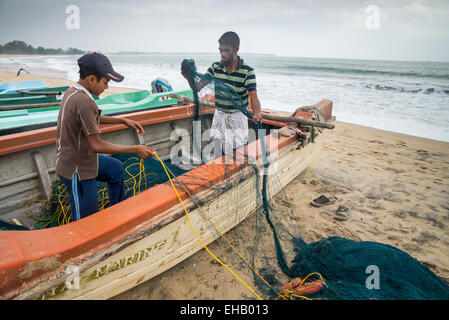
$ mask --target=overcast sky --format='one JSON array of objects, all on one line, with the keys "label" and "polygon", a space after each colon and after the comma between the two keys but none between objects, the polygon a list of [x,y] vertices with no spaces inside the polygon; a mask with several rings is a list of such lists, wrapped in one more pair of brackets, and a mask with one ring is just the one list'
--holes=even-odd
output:
[{"label": "overcast sky", "polygon": [[[0,0],[0,45],[12,40],[22,40],[34,46],[61,48],[75,47],[86,50],[109,52],[126,51],[165,52],[217,52],[219,35],[229,30],[237,31],[241,39],[240,53],[268,53],[285,56],[339,58],[439,61],[449,61],[449,0],[372,0],[368,1],[346,0],[287,1],[249,0],[162,0],[156,1],[132,0],[128,1],[110,0],[95,1],[91,0]],[[75,5],[79,10],[79,29],[68,29],[66,21],[73,26],[75,15],[65,11],[69,5]],[[378,20],[372,6],[379,9]]]}]

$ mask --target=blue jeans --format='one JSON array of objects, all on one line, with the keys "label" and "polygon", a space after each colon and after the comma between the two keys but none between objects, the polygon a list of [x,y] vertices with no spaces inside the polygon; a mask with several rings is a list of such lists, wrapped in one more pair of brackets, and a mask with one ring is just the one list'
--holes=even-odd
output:
[{"label": "blue jeans", "polygon": [[97,178],[87,180],[79,181],[79,177],[76,171],[70,180],[59,175],[59,177],[66,187],[69,197],[70,209],[72,216],[72,222],[81,219],[99,211],[98,198],[97,181],[107,182],[109,198],[109,207],[124,200],[124,169],[122,164],[119,160],[109,156],[98,155],[99,159],[98,164],[98,174]]}]

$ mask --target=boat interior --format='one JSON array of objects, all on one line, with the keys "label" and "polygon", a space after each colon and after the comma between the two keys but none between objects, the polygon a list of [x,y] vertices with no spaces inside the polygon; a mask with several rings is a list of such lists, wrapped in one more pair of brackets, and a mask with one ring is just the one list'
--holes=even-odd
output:
[{"label": "boat interior", "polygon": [[[31,216],[38,216],[51,195],[52,186],[57,178],[54,167],[55,155],[55,127],[13,134],[0,137],[0,220],[9,223],[20,224],[29,229],[35,229],[36,219]],[[170,152],[175,145],[188,138],[190,149],[193,145],[192,136],[194,115],[192,107],[179,106],[177,107],[133,113],[125,116],[138,121],[143,124],[145,131],[144,136],[140,136],[134,131],[122,125],[101,125],[101,138],[108,142],[121,145],[144,144],[151,147],[160,156],[163,161],[170,161]],[[211,126],[213,114],[213,109],[207,109],[202,116],[201,127],[202,133],[206,133]],[[267,135],[273,127],[278,129],[280,125],[264,123]],[[249,135],[249,144],[256,139],[257,133],[255,129],[256,135]],[[203,139],[202,149],[211,141]],[[249,121],[249,128],[255,128],[253,122]]]}]

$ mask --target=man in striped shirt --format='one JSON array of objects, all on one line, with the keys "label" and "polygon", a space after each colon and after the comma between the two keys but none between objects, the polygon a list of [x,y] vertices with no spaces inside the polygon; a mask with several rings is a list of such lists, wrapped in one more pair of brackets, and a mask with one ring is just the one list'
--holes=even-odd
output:
[{"label": "man in striped shirt", "polygon": [[[248,142],[248,119],[233,103],[233,98],[229,97],[230,93],[234,91],[238,94],[244,106],[248,106],[248,102],[251,101],[250,109],[253,113],[252,122],[257,123],[260,119],[260,103],[257,95],[256,80],[254,69],[245,63],[238,55],[240,41],[238,35],[234,32],[230,31],[223,34],[218,41],[221,61],[213,63],[205,73],[214,79],[219,81],[229,87],[230,91],[217,90],[217,83],[215,86],[215,101],[216,109],[213,120],[211,130],[211,136],[214,141],[214,148],[216,156],[223,152],[227,153],[244,145]],[[207,83],[201,83],[197,86],[199,91]]]}]

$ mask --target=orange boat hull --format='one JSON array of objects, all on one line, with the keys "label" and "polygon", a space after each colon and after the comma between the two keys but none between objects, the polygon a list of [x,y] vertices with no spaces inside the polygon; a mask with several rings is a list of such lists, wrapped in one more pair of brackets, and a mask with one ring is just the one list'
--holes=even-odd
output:
[{"label": "orange boat hull", "polygon": [[[103,265],[110,257],[121,251],[125,251],[149,235],[159,232],[184,215],[180,208],[178,199],[169,182],[154,187],[120,203],[83,219],[63,226],[48,229],[24,231],[0,231],[0,299],[73,298],[106,298],[135,285],[140,281],[122,286],[115,291],[107,289],[99,293],[92,289],[96,293],[81,295],[67,287],[67,266],[77,266],[82,274],[86,269],[90,272],[84,281],[92,281],[104,278],[105,289],[112,285],[112,280],[106,281],[106,275],[114,271],[117,275],[124,270],[136,266],[134,273],[139,274],[138,264],[153,259],[163,259],[163,255],[159,257],[159,252],[167,252],[173,255],[173,259],[159,273],[185,258],[182,250],[170,252],[171,248],[179,243],[179,232],[187,232],[181,224],[169,234],[166,243],[155,243],[141,248],[137,246],[129,255]],[[221,183],[226,176],[248,176],[250,171],[247,163],[230,165],[225,168],[215,160],[192,170],[179,178],[189,188],[191,193],[207,198],[213,197],[210,187]],[[0,137],[0,156],[7,156],[14,153],[55,144],[55,127]],[[138,121],[144,126],[193,117],[193,106],[189,105],[124,115],[124,117]],[[274,137],[270,134],[266,139],[268,150],[285,150],[298,143],[295,136],[286,136]],[[257,159],[260,141],[255,141],[245,146],[247,153]],[[332,113],[332,101],[322,100],[317,106],[324,110],[328,120]],[[114,132],[126,129],[121,125],[101,126],[102,133]],[[193,204],[189,203],[187,193],[182,190],[178,190],[182,199],[193,208]],[[225,231],[230,229],[235,221],[223,223],[223,227]],[[281,128],[285,124],[272,121],[263,121],[267,124],[275,125]],[[304,112],[295,114],[308,119],[312,114]],[[187,249],[192,254],[201,248],[189,249],[190,243]],[[226,194],[220,195],[225,198]]]}]

